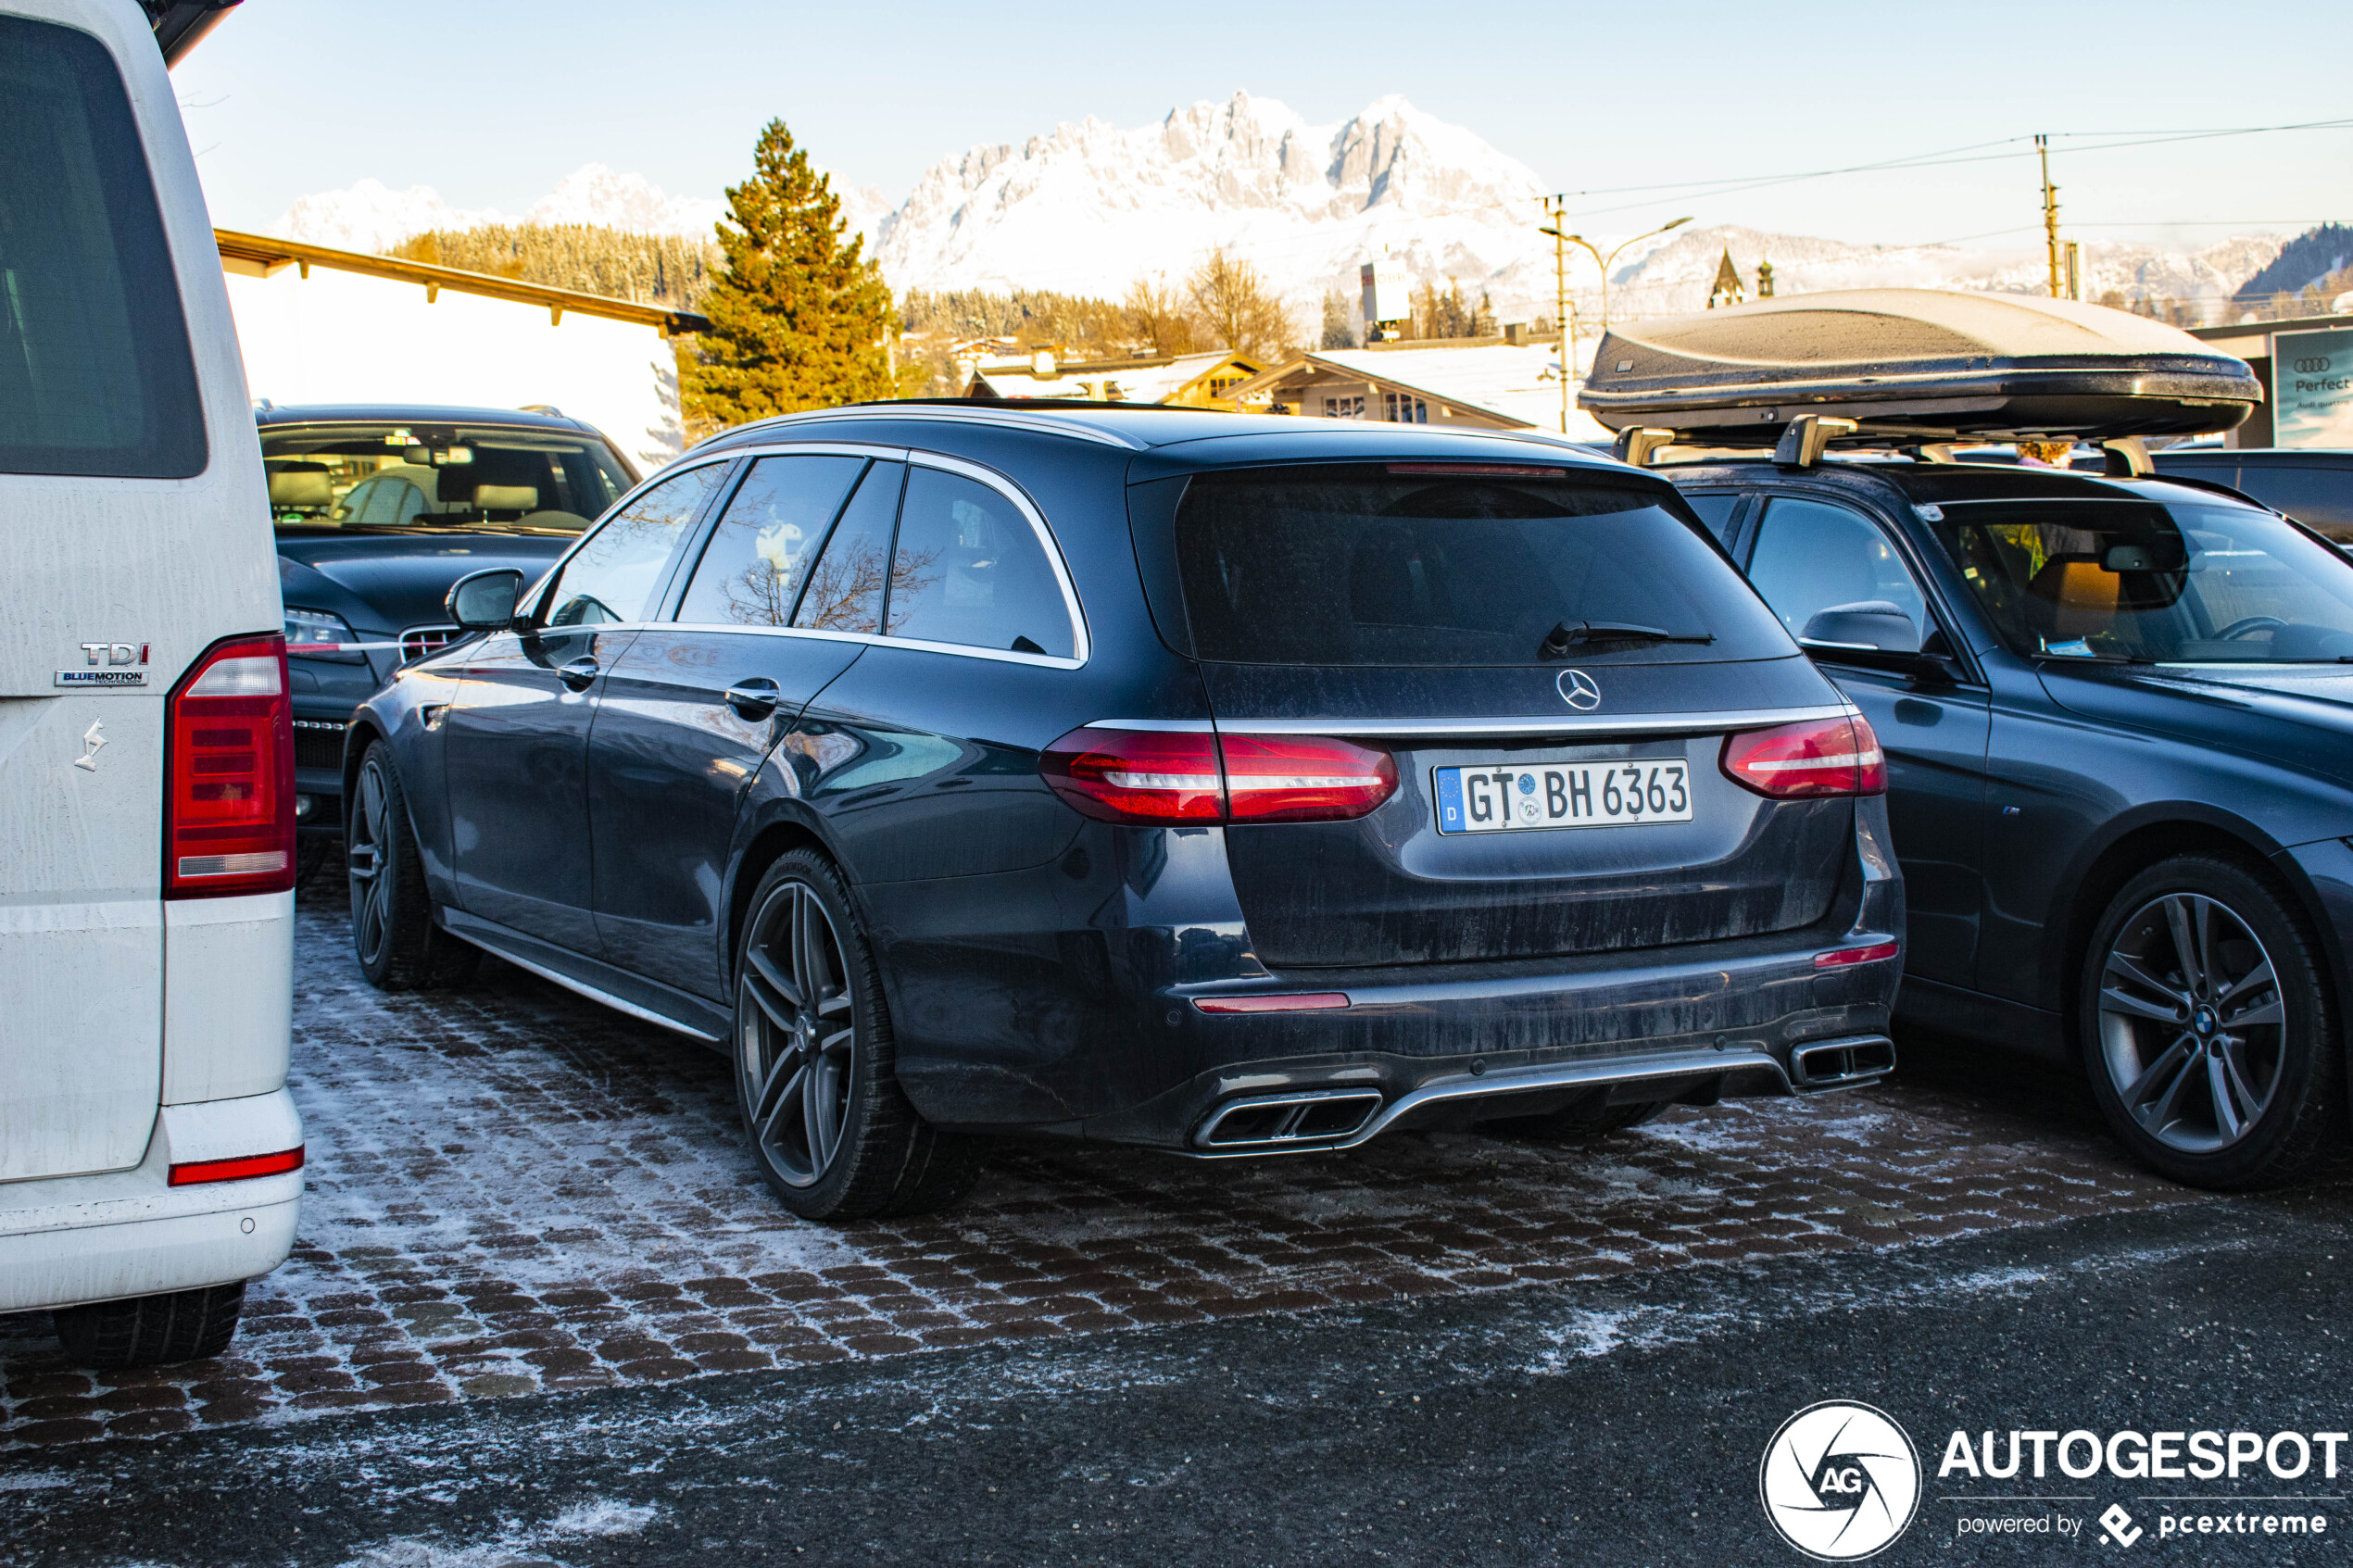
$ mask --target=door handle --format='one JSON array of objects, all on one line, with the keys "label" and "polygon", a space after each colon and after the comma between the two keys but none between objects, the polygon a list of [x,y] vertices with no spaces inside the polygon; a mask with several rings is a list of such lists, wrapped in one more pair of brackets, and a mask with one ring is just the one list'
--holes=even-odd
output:
[{"label": "door handle", "polygon": [[595,682],[599,672],[599,668],[595,659],[584,657],[562,665],[557,671],[559,677],[569,689],[574,692],[584,691]]},{"label": "door handle", "polygon": [[758,721],[771,716],[779,705],[781,694],[775,682],[764,678],[752,678],[738,683],[726,689],[724,695],[725,702],[738,716],[748,721]]}]

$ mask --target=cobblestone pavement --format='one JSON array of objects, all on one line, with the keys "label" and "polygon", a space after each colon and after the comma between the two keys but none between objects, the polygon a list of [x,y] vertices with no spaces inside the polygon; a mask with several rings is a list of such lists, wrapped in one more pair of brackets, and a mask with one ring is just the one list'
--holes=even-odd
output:
[{"label": "cobblestone pavement", "polygon": [[62,1444],[374,1408],[632,1385],[977,1343],[1565,1282],[1741,1260],[1893,1247],[2203,1199],[2138,1172],[2076,1111],[2038,1091],[1979,1094],[1953,1071],[1818,1100],[1754,1100],[1674,1112],[1647,1127],[1568,1149],[1467,1135],[1396,1135],[1347,1153],[1207,1165],[1151,1153],[1027,1142],[1003,1146],[967,1204],[946,1215],[834,1229],[799,1223],[773,1201],[744,1148],[724,1059],[493,960],[476,987],[459,995],[385,997],[366,986],[351,962],[333,884],[299,907],[293,1081],[310,1151],[301,1238],[288,1265],[250,1288],[245,1325],[227,1357],[188,1367],[91,1375],[64,1364],[42,1313],[0,1319],[0,1447]]}]

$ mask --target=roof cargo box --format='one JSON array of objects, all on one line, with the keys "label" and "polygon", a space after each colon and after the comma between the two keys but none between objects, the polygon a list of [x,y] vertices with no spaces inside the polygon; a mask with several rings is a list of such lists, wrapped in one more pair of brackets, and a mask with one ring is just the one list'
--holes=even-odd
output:
[{"label": "roof cargo box", "polygon": [[2224,431],[2240,423],[2263,395],[2249,367],[2169,325],[2108,307],[2021,295],[1893,289],[1832,292],[1770,300],[1613,327],[1604,335],[1579,404],[1612,430],[1649,427],[1767,445],[1801,414],[1856,422],[1850,439],[1935,443],[1964,436],[1994,439],[2180,435]]}]

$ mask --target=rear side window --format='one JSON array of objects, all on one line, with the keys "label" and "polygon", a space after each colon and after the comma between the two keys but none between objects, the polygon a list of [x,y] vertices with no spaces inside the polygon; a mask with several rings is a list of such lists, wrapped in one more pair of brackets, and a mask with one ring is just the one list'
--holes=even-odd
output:
[{"label": "rear side window", "polygon": [[870,634],[880,631],[885,582],[905,465],[900,462],[874,462],[831,533],[803,591],[793,621],[794,627]]},{"label": "rear side window", "polygon": [[123,84],[107,51],[87,34],[46,23],[0,16],[0,104],[6,105],[6,131],[0,137],[0,472],[181,479],[203,471],[208,458],[203,419],[177,283],[151,182]]},{"label": "rear side window", "polygon": [[826,532],[865,464],[863,458],[836,455],[792,455],[759,458],[727,507],[696,570],[677,619],[688,623],[782,627],[789,624],[794,602]]},{"label": "rear side window", "polygon": [[1541,664],[1556,628],[1600,623],[1652,628],[1679,641],[1592,643],[1579,647],[1578,662],[1695,661],[1787,656],[1794,651],[1783,631],[1727,562],[1652,489],[1619,485],[1568,470],[1403,464],[1260,470],[1196,477],[1173,521],[1176,562],[1195,656],[1215,661],[1302,665],[1498,666]]},{"label": "rear side window", "polygon": [[2353,542],[2353,465],[2338,467],[2248,461],[2239,470],[2237,489],[2339,543]]},{"label": "rear side window", "polygon": [[888,633],[911,639],[1063,657],[1075,652],[1070,616],[1042,545],[1027,519],[1005,495],[962,476],[917,466],[911,473],[902,505],[888,605]]},{"label": "rear side window", "polygon": [[547,601],[552,608],[547,622],[554,627],[640,621],[651,611],[667,567],[729,466],[724,462],[706,463],[651,487],[598,526],[566,562],[555,590]]}]

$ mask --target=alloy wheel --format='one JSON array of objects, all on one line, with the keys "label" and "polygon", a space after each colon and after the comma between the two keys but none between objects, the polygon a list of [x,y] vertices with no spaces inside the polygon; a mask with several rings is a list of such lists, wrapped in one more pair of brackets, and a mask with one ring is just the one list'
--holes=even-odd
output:
[{"label": "alloy wheel", "polygon": [[2247,922],[2221,900],[2193,893],[2172,893],[2152,899],[2122,924],[2103,960],[2097,1015],[2102,1057],[2124,1108],[2147,1134],[2171,1149],[2201,1155],[2238,1144],[2264,1114],[2278,1089],[2286,1045],[2286,1013],[2271,959]]},{"label": "alloy wheel", "polygon": [[738,985],[737,1030],[748,1119],[772,1169],[789,1185],[808,1186],[822,1178],[841,1148],[849,1122],[857,1029],[839,935],[816,891],[803,882],[788,881],[775,887],[753,917]]},{"label": "alloy wheel", "polygon": [[361,769],[359,779],[358,809],[352,814],[346,854],[351,887],[355,947],[364,964],[380,962],[392,931],[392,897],[387,804],[381,770],[372,758]]}]

